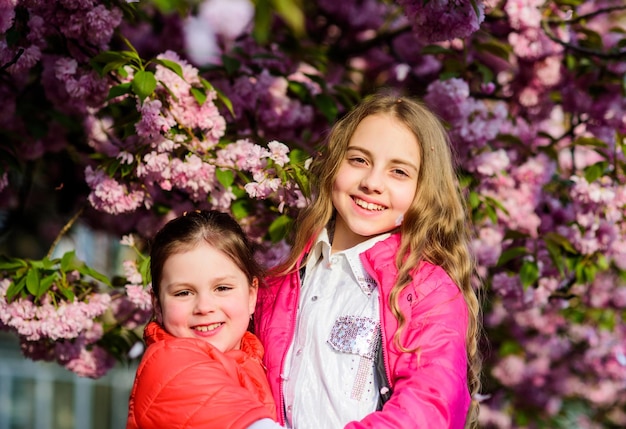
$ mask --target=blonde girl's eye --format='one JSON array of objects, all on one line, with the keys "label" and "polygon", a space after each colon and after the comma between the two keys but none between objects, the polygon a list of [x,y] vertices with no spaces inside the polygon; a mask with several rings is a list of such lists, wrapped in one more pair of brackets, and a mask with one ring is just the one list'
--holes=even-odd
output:
[{"label": "blonde girl's eye", "polygon": [[409,177],[409,175],[405,170],[398,168],[392,170],[393,174],[404,177]]},{"label": "blonde girl's eye", "polygon": [[349,161],[354,164],[366,164],[367,162],[365,158],[357,156],[354,156],[349,158]]},{"label": "blonde girl's eye", "polygon": [[191,292],[188,290],[180,290],[182,291],[178,291],[173,294],[176,297],[183,297],[191,295]]}]

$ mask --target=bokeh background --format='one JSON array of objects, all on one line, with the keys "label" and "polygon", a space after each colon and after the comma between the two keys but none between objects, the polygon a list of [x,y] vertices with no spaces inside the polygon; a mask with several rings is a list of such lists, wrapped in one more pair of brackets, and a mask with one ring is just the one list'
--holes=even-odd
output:
[{"label": "bokeh background", "polygon": [[484,358],[480,421],[484,428],[626,428],[626,272],[624,150],[626,127],[626,6],[622,0],[341,0],[140,0],[0,0],[0,413],[0,428],[118,428],[124,425],[128,393],[142,349],[141,332],[151,313],[145,240],[167,220],[189,209],[215,208],[232,213],[259,245],[258,258],[269,267],[287,254],[291,222],[309,198],[307,165],[320,149],[331,125],[363,97],[380,90],[423,100],[447,123],[474,230],[473,248],[478,264],[475,286],[483,301],[484,333],[481,347]]}]

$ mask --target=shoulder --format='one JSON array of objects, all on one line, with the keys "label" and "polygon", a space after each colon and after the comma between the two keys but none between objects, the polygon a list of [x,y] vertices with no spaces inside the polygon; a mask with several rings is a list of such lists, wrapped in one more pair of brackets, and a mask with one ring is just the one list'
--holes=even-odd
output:
[{"label": "shoulder", "polygon": [[138,370],[138,376],[145,380],[153,380],[158,379],[163,384],[167,384],[169,379],[188,375],[192,378],[197,371],[205,371],[213,367],[220,369],[228,365],[228,358],[211,345],[203,341],[191,338],[172,338],[151,344],[146,351]]},{"label": "shoulder", "polygon": [[454,281],[442,267],[428,262],[422,262],[416,270],[412,273],[413,279],[413,284],[419,297],[423,297],[433,293],[439,294],[443,297],[452,298],[459,296],[462,298],[462,294],[460,289]]}]

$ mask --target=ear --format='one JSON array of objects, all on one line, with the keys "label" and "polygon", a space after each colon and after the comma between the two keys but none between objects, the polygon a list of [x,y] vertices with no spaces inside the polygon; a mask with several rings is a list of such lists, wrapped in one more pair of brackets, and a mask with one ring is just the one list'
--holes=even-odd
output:
[{"label": "ear", "polygon": [[253,314],[255,310],[258,292],[259,282],[257,277],[254,277],[250,286],[249,291],[249,314],[251,315]]},{"label": "ear", "polygon": [[153,317],[158,323],[162,325],[163,323],[163,319],[161,306],[158,299],[155,294],[151,292],[152,303],[153,309]]}]

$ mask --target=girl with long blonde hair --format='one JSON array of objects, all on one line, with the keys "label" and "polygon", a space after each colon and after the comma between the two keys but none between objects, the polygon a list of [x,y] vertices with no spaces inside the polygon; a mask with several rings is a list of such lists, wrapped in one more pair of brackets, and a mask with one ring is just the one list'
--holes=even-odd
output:
[{"label": "girl with long blonde hair", "polygon": [[478,298],[471,283],[475,267],[470,253],[468,215],[453,163],[447,132],[438,118],[418,100],[373,94],[335,124],[330,133],[325,153],[311,167],[313,202],[298,217],[291,252],[286,261],[272,271],[267,288],[260,292],[255,317],[255,331],[267,349],[264,360],[281,424],[295,428],[459,428],[476,426],[477,404],[472,398],[479,388],[480,362],[477,343],[480,329]]}]

